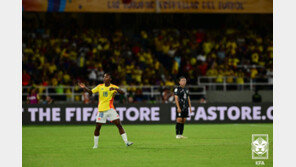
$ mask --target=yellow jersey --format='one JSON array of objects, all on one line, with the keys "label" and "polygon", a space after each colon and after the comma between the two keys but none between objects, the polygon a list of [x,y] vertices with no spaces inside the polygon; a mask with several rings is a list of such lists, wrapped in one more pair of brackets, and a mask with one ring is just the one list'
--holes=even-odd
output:
[{"label": "yellow jersey", "polygon": [[114,96],[116,95],[117,91],[115,90],[110,91],[109,89],[112,87],[114,88],[118,88],[118,86],[111,84],[107,87],[106,88],[105,84],[99,84],[94,88],[92,89],[92,93],[97,93],[97,91],[99,95],[98,110],[99,112],[103,112],[108,110],[112,108],[114,109],[113,100],[114,102]]}]

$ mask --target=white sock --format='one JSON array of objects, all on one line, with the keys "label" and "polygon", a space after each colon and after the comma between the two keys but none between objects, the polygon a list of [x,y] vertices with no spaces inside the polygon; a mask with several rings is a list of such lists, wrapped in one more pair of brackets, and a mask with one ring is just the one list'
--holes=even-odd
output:
[{"label": "white sock", "polygon": [[99,136],[94,136],[94,146],[98,146],[98,144]]},{"label": "white sock", "polygon": [[126,133],[125,133],[121,135],[124,142],[127,143],[128,142]]}]

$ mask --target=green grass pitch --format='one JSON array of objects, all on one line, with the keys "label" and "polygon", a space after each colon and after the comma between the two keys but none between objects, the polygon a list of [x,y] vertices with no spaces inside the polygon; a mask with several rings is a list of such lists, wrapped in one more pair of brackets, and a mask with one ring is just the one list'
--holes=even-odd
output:
[{"label": "green grass pitch", "polygon": [[175,125],[123,125],[130,141],[135,144],[127,148],[124,144],[115,125],[106,125],[102,127],[100,136],[98,149],[92,149],[93,143],[93,131],[95,126],[82,125],[70,126],[23,126],[22,131],[22,167],[90,167],[94,166],[99,167],[138,167],[163,166],[167,167],[180,166],[200,166],[198,167],[207,166],[216,167],[220,166],[231,167],[248,166],[246,167],[257,166],[251,156],[251,139],[252,134],[269,134],[269,159],[264,161],[266,167],[273,165],[273,143],[272,139],[273,133],[273,129],[272,124],[213,124],[209,125],[190,124],[186,124],[184,130],[184,135],[189,138],[176,140],[175,136]]}]

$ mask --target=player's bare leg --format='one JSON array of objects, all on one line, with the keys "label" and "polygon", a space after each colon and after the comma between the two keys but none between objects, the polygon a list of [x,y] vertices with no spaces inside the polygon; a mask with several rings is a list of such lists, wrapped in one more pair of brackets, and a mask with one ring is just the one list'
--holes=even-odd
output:
[{"label": "player's bare leg", "polygon": [[181,129],[180,134],[181,132],[181,138],[188,138],[184,136],[183,135],[184,125],[186,121],[186,118],[182,118],[181,126],[180,131]]},{"label": "player's bare leg", "polygon": [[98,143],[100,132],[100,131],[102,124],[100,123],[96,123],[96,127],[94,133],[94,144],[93,148],[96,149],[98,147]]},{"label": "player's bare leg", "polygon": [[117,120],[112,121],[117,127],[121,136],[122,136],[123,141],[125,142],[126,146],[129,146],[133,144],[133,143],[128,141],[127,136],[124,129],[123,129],[122,125],[120,121],[120,119],[115,119]]},{"label": "player's bare leg", "polygon": [[177,117],[176,122],[177,122],[176,125],[176,139],[180,139],[181,137],[181,125],[183,121],[181,117]]}]

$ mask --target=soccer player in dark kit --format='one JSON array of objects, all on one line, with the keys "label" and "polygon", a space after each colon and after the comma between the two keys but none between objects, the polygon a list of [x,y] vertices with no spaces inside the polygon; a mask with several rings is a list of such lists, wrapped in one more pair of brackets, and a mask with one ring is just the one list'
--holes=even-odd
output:
[{"label": "soccer player in dark kit", "polygon": [[188,111],[188,106],[189,108],[190,113],[192,112],[191,109],[191,104],[189,94],[189,90],[185,87],[186,83],[186,78],[182,76],[182,77],[179,78],[179,86],[174,89],[175,100],[176,106],[176,138],[179,139],[188,138],[184,136],[183,137],[184,124],[186,120],[187,117],[189,116]]}]

